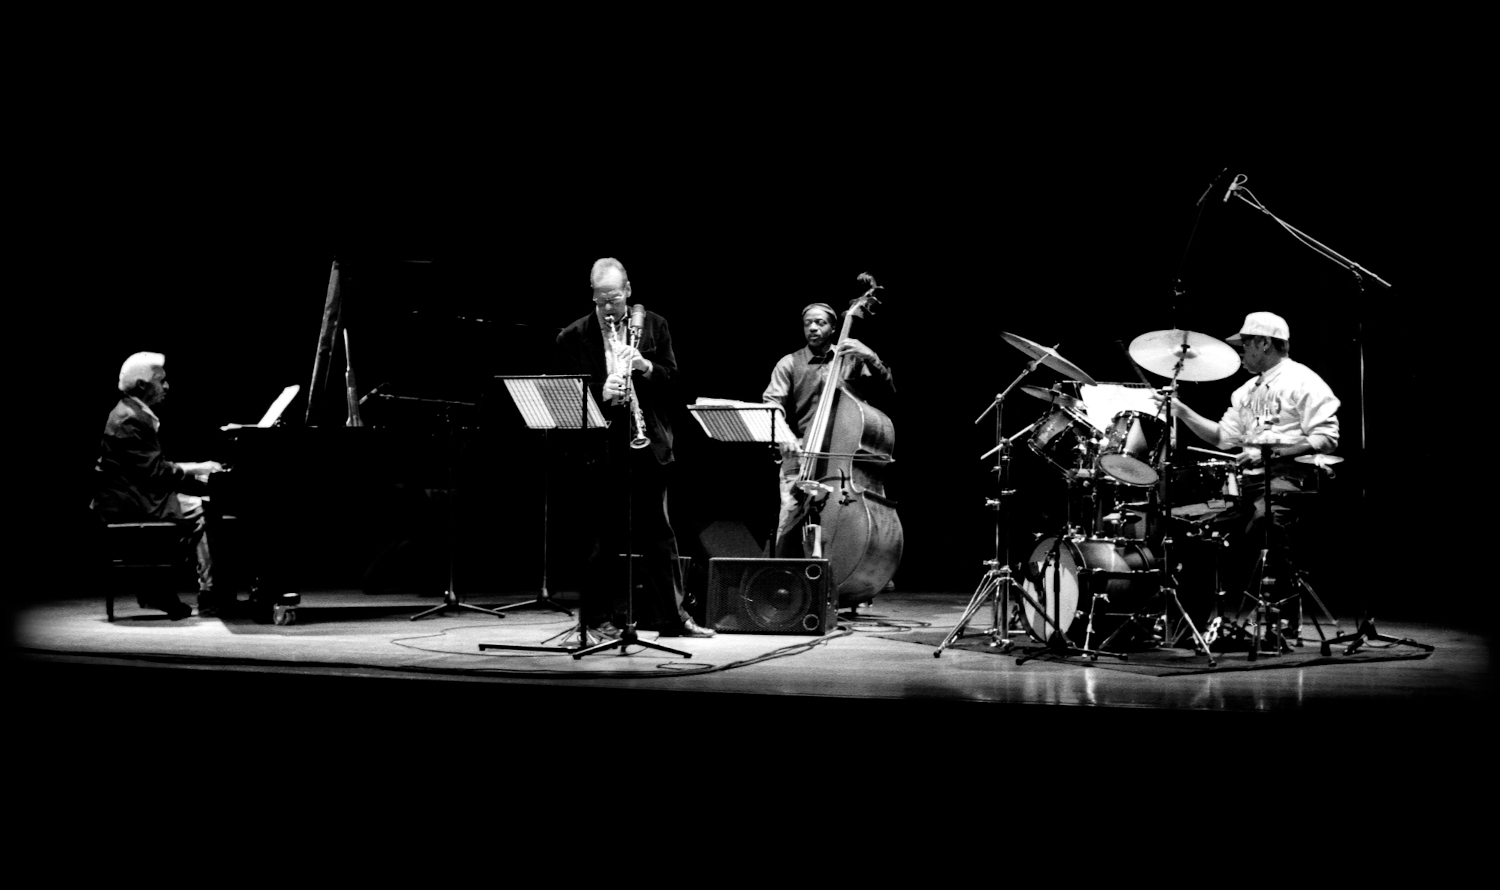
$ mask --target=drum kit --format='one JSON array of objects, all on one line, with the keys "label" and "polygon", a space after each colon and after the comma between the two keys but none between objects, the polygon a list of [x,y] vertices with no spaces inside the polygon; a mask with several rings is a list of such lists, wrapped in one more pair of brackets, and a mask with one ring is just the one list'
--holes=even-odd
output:
[{"label": "drum kit", "polygon": [[[1187,537],[1207,536],[1215,518],[1239,503],[1243,482],[1235,455],[1198,448],[1205,458],[1174,467],[1176,428],[1168,410],[1180,382],[1214,381],[1229,377],[1241,366],[1237,351],[1225,342],[1191,331],[1173,329],[1146,333],[1132,340],[1127,353],[1136,367],[1170,379],[1167,387],[1153,387],[1138,369],[1139,383],[1100,383],[1055,350],[1014,334],[1002,333],[1003,339],[1032,359],[979,420],[995,408],[997,447],[983,457],[996,456],[1002,496],[989,502],[998,512],[996,555],[960,622],[939,646],[935,655],[954,643],[985,602],[994,605],[993,644],[1009,650],[1013,625],[1045,647],[1033,653],[1128,657],[1125,650],[1140,645],[1175,646],[1189,633],[1194,647],[1216,665],[1210,644],[1179,601],[1170,555],[1173,529]],[[1024,436],[1026,448],[1061,475],[1067,485],[1066,516],[1062,526],[1041,535],[1016,576],[1011,571],[1006,542],[1004,498],[1015,493],[1009,483],[1010,447]],[[1005,398],[1014,390],[1048,403],[1041,417],[1012,437],[1001,436]],[[1019,384],[1041,364],[1067,378],[1049,388]]]}]

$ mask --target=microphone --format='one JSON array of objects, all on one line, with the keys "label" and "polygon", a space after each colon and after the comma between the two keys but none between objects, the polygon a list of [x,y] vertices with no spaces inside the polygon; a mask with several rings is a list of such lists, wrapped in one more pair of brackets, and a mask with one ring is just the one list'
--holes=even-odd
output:
[{"label": "microphone", "polygon": [[1243,174],[1239,174],[1232,178],[1230,183],[1226,190],[1223,200],[1226,204],[1231,195],[1239,188],[1242,180]]},{"label": "microphone", "polygon": [[388,385],[389,381],[385,381],[374,387],[362,397],[359,399],[357,404],[362,405],[370,398],[376,395],[383,388]]},{"label": "microphone", "polygon": [[643,328],[645,316],[645,308],[643,304],[637,303],[632,308],[629,324],[629,328],[639,331]]}]

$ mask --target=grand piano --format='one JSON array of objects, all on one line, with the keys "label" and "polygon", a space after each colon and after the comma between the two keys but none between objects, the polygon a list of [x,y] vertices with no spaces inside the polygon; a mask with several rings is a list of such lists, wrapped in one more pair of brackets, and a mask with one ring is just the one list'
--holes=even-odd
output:
[{"label": "grand piano", "polygon": [[[238,577],[237,589],[249,589],[256,619],[280,625],[295,623],[302,592],[311,589],[362,589],[367,593],[408,592],[429,596],[451,591],[450,563],[457,549],[461,579],[472,586],[488,580],[471,555],[474,539],[498,538],[489,504],[507,481],[529,500],[531,482],[500,479],[519,416],[492,391],[497,354],[530,368],[543,360],[556,329],[503,330],[480,320],[409,311],[406,301],[361,312],[357,331],[348,325],[339,263],[333,263],[311,383],[285,399],[275,417],[254,425],[227,424],[214,456],[232,469],[211,477],[212,509],[221,516],[221,533],[215,535],[216,566]],[[380,382],[361,388],[355,368]]]}]

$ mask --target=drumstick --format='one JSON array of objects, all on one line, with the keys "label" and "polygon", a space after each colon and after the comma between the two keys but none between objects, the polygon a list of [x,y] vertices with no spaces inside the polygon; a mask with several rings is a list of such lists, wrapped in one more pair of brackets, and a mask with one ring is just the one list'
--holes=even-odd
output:
[{"label": "drumstick", "polygon": [[1238,455],[1203,448],[1195,446],[1187,446],[1187,450],[1189,450],[1230,459],[1236,459]]}]

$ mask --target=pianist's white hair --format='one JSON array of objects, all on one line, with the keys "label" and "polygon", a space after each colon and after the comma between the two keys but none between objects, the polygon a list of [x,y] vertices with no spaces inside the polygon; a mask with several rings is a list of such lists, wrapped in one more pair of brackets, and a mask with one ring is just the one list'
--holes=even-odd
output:
[{"label": "pianist's white hair", "polygon": [[121,368],[119,376],[118,389],[123,392],[129,391],[135,384],[152,380],[156,369],[164,367],[165,359],[164,354],[152,352],[138,352],[126,359]]},{"label": "pianist's white hair", "polygon": [[591,288],[595,286],[606,270],[610,268],[618,268],[624,282],[628,284],[628,274],[620,261],[611,257],[606,257],[595,261],[591,270],[590,282]]}]

